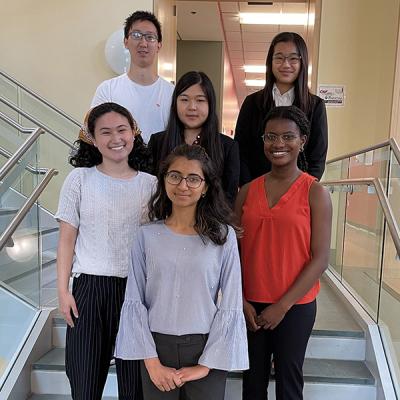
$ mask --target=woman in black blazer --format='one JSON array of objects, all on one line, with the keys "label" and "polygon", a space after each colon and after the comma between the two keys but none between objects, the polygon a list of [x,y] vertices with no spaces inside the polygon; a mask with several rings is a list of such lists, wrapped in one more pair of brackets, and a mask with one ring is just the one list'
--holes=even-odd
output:
[{"label": "woman in black blazer", "polygon": [[269,162],[264,155],[262,138],[263,130],[263,121],[269,110],[275,106],[288,105],[294,105],[301,109],[307,116],[311,125],[311,132],[304,149],[304,155],[308,165],[307,172],[319,180],[324,172],[328,143],[328,133],[326,111],[324,103],[321,98],[310,93],[308,87],[308,54],[306,44],[299,34],[288,32],[283,32],[276,35],[270,46],[266,61],[267,70],[265,88],[246,97],[241,107],[236,126],[235,139],[239,145],[240,157],[240,186],[260,176],[269,171],[271,167]]},{"label": "woman in black blazer", "polygon": [[204,147],[209,156],[213,161],[219,173],[225,195],[232,206],[238,190],[240,165],[238,144],[229,137],[218,132],[218,118],[216,112],[216,98],[213,86],[207,75],[203,72],[191,71],[182,76],[177,83],[172,97],[171,110],[167,130],[152,135],[148,144],[153,157],[153,173],[158,174],[159,165],[174,148],[183,143],[200,145]]}]

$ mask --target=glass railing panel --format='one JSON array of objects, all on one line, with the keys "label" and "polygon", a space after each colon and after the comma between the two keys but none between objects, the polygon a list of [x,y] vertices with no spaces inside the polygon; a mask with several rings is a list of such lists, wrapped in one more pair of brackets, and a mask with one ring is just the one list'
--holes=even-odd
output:
[{"label": "glass railing panel", "polygon": [[2,232],[10,222],[24,202],[31,194],[33,190],[41,180],[43,175],[39,173],[38,166],[38,154],[39,144],[37,140],[13,167],[3,179],[0,185],[0,232]]},{"label": "glass railing panel", "polygon": [[388,172],[390,156],[390,146],[386,146],[373,150],[351,157],[349,163],[349,179],[362,178],[378,178],[386,180],[388,176]]},{"label": "glass railing panel", "polygon": [[330,250],[330,257],[329,264],[335,275],[341,279],[342,275],[343,257],[343,242],[345,222],[345,216],[346,192],[337,190],[331,192],[331,197],[333,213],[332,218],[332,230]]},{"label": "glass railing panel", "polygon": [[[335,196],[332,196],[333,203],[340,217],[334,220],[332,232],[338,247],[342,244],[341,266],[341,282],[349,289],[372,318],[376,321],[378,312],[379,290],[380,283],[382,246],[383,218],[383,213],[373,185],[336,185],[330,188],[331,192],[339,192],[339,205],[335,206]],[[343,225],[343,232],[340,231]],[[336,270],[340,269],[337,265]]]},{"label": "glass railing panel", "polygon": [[400,387],[398,383],[400,380],[400,293],[400,258],[396,251],[394,243],[388,229],[386,229],[384,253],[383,263],[382,282],[379,309],[379,317],[378,322],[383,340],[386,354],[393,360],[396,365],[392,368],[391,373],[396,375],[396,379],[393,379],[397,395],[400,399]]},{"label": "glass railing panel", "polygon": [[38,308],[41,303],[40,293],[41,283],[41,261],[42,257],[41,250],[41,240],[39,226],[39,209],[36,203],[31,208],[9,240],[0,252],[0,281],[13,289],[19,296]]},{"label": "glass railing panel", "polygon": [[[20,89],[20,93],[18,106],[23,110],[33,116],[42,123],[73,143],[80,127],[62,115],[56,112],[44,103],[41,102],[28,93]],[[23,125],[30,123],[23,118],[22,118]]]},{"label": "glass railing panel", "polygon": [[4,287],[0,287],[0,372],[0,391],[8,374],[13,366],[15,360],[18,355],[38,316],[38,310],[25,302]]},{"label": "glass railing panel", "polygon": [[6,122],[0,119],[0,147],[4,148],[12,153],[14,153],[26,139],[28,135],[21,132],[17,129],[13,127]]},{"label": "glass railing panel", "polygon": [[400,167],[399,162],[396,158],[393,152],[391,152],[391,157],[389,179],[389,185],[387,193],[388,199],[397,224],[400,225]]},{"label": "glass railing panel", "polygon": [[327,164],[326,167],[322,180],[323,181],[335,180],[339,180],[348,178],[348,175],[349,159],[347,158],[340,160]]}]

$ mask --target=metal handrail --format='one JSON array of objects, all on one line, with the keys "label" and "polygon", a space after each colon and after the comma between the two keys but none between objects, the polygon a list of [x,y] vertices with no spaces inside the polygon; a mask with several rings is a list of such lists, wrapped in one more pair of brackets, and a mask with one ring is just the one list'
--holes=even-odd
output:
[{"label": "metal handrail", "polygon": [[12,109],[20,114],[33,123],[37,126],[41,128],[68,146],[72,149],[75,149],[74,145],[70,141],[66,139],[61,135],[56,132],[47,126],[43,124],[38,120],[8,100],[1,96],[0,97],[0,102],[4,103],[5,104]]},{"label": "metal handrail", "polygon": [[43,179],[39,184],[33,191],[29,198],[25,202],[21,208],[1,235],[0,238],[0,252],[6,244],[12,239],[10,238],[29,211],[32,206],[37,200],[50,181],[54,176],[58,174],[58,171],[54,169],[49,169]]},{"label": "metal handrail", "polygon": [[22,144],[16,151],[3,166],[0,170],[0,182],[8,173],[19,161],[22,156],[29,150],[32,145],[43,132],[45,131],[41,128],[37,128]]},{"label": "metal handrail", "polygon": [[324,186],[334,186],[357,185],[373,185],[384,214],[392,239],[396,248],[397,254],[400,255],[400,230],[395,218],[391,207],[382,184],[378,178],[358,178],[354,179],[333,180],[321,182]]},{"label": "metal handrail", "polygon": [[335,162],[358,155],[387,146],[390,146],[398,162],[400,163],[400,148],[397,142],[394,138],[391,138],[381,143],[364,148],[360,150],[348,153],[344,155],[336,157],[327,161],[326,164],[329,164]]},{"label": "metal handrail", "polygon": [[4,77],[18,86],[38,100],[43,103],[54,111],[61,115],[67,119],[71,122],[77,125],[79,128],[81,124],[79,122],[69,115],[65,113],[65,112],[58,108],[36,93],[3,71],[0,70],[0,75],[4,76]]},{"label": "metal handrail", "polygon": [[27,128],[22,126],[5,114],[1,112],[0,113],[0,119],[1,119],[10,125],[17,129],[22,133],[30,133],[34,132],[35,128]]},{"label": "metal handrail", "polygon": [[[38,174],[40,175],[45,174],[48,170],[48,168],[36,168],[29,164],[27,164],[25,168],[30,172],[34,174]],[[0,155],[1,155],[9,159],[10,158],[12,157],[13,153],[12,153],[0,146]]]}]

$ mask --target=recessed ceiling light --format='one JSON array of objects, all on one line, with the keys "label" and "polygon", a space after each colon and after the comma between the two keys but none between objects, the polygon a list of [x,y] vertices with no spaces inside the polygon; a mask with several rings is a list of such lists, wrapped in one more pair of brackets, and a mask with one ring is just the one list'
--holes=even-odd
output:
[{"label": "recessed ceiling light", "polygon": [[307,25],[308,15],[307,13],[239,13],[240,23],[243,24],[254,24],[277,25]]},{"label": "recessed ceiling light", "polygon": [[244,65],[244,71],[247,73],[265,73],[266,71],[266,66],[264,65]]},{"label": "recessed ceiling light", "polygon": [[245,81],[245,85],[251,87],[264,87],[265,85],[265,80],[259,79],[246,79]]}]

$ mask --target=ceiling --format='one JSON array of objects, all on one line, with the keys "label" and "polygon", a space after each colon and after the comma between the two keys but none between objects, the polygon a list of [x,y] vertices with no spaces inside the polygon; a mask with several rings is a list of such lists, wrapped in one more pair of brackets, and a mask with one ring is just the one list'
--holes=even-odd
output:
[{"label": "ceiling", "polygon": [[308,13],[308,0],[293,0],[289,2],[268,2],[259,0],[250,2],[214,1],[177,1],[177,21],[178,39],[185,40],[221,41],[226,43],[227,56],[231,65],[239,105],[248,94],[260,89],[256,86],[245,86],[245,79],[265,80],[265,73],[249,73],[244,71],[244,65],[264,65],[267,52],[272,39],[276,34],[282,31],[291,31],[296,32],[305,37],[307,27],[303,25],[260,25],[240,24],[239,17],[239,12],[263,13]]}]

